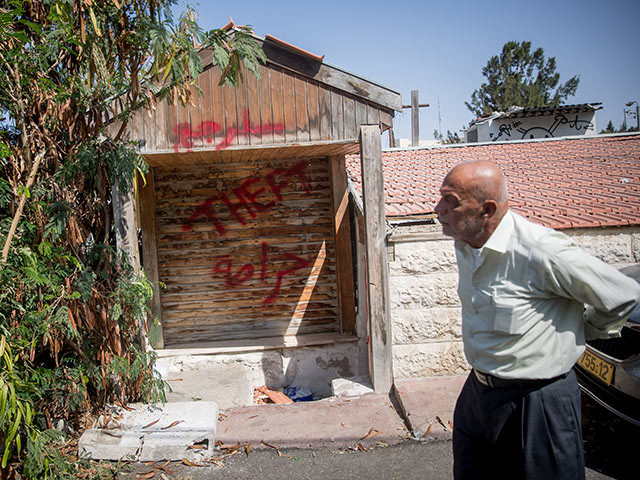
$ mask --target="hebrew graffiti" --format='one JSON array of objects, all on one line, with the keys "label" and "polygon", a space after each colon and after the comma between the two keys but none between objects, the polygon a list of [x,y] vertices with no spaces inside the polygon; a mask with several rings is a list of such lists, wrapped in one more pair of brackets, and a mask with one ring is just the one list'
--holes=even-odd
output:
[{"label": "hebrew graffiti", "polygon": [[[287,187],[293,184],[299,184],[308,196],[312,191],[310,181],[306,174],[307,162],[302,160],[289,168],[275,168],[264,175],[247,178],[237,187],[215,193],[194,209],[182,226],[184,232],[192,231],[197,223],[203,221],[213,226],[218,236],[226,237],[228,233],[229,220],[244,227],[249,225],[249,221],[258,217],[259,213],[268,213],[279,203],[285,200],[284,194]],[[272,303],[280,293],[283,280],[286,276],[293,275],[312,264],[308,260],[262,241],[260,245],[259,264],[254,261],[245,263],[227,254],[216,256],[213,261],[212,274],[223,279],[227,288],[240,287],[250,281],[273,285],[268,295],[262,302],[266,305]],[[269,265],[278,265],[269,278]]]},{"label": "hebrew graffiti", "polygon": [[[184,122],[177,125],[174,129],[174,135],[176,139],[174,143],[174,149],[177,153],[181,147],[187,149],[188,152],[193,146],[194,140],[199,139],[209,144],[213,142],[214,134],[223,131],[223,127],[218,123],[213,121],[204,121],[197,125],[192,126],[189,122]],[[251,135],[255,136],[259,135],[282,132],[284,128],[283,124],[263,123],[252,127],[250,123],[248,109],[245,109],[243,113],[243,122],[241,126],[234,125],[228,128],[222,137],[223,137],[216,145],[217,150],[224,149],[230,146],[234,139],[238,136]]]},{"label": "hebrew graffiti", "polygon": [[203,218],[207,220],[213,225],[220,236],[224,236],[227,231],[219,219],[214,208],[218,201],[225,205],[232,217],[242,225],[247,225],[249,218],[256,219],[258,212],[264,212],[270,209],[278,202],[283,200],[282,191],[294,181],[299,181],[307,194],[311,194],[311,187],[305,172],[307,164],[303,160],[289,169],[276,168],[263,177],[252,177],[244,180],[240,186],[229,191],[215,194],[209,198],[194,210],[188,219],[182,226],[183,231],[189,231],[193,229],[195,221]]},{"label": "hebrew graffiti", "polygon": [[579,118],[577,113],[573,119],[571,119],[561,113],[552,118],[548,117],[541,117],[538,119],[529,119],[526,124],[520,120],[499,124],[497,135],[493,132],[488,133],[490,137],[494,141],[503,141],[515,139],[524,139],[551,138],[556,136],[558,129],[563,126],[561,135],[577,134],[594,128],[593,122]]},{"label": "hebrew graffiti", "polygon": [[280,253],[274,257],[268,253],[275,248],[270,246],[265,242],[261,242],[261,256],[259,274],[252,263],[243,264],[237,268],[234,266],[234,262],[229,255],[223,255],[216,258],[213,269],[213,274],[221,274],[225,280],[226,287],[237,287],[242,285],[248,281],[253,280],[257,277],[261,282],[266,283],[269,279],[267,277],[267,268],[271,260],[285,260],[286,268],[280,269],[275,272],[275,284],[267,297],[263,300],[263,304],[270,304],[276,299],[280,292],[283,278],[288,275],[292,275],[299,271],[308,267],[311,263],[310,261],[294,254],[287,252]]}]

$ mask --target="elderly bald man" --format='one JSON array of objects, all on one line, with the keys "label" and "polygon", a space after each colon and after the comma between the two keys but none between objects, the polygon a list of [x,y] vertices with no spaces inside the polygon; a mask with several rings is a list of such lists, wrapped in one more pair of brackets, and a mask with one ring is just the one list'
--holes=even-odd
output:
[{"label": "elderly bald man", "polygon": [[585,477],[582,440],[580,391],[572,367],[585,348],[585,339],[606,338],[619,335],[620,329],[640,298],[640,285],[582,250],[566,235],[530,222],[510,210],[505,179],[499,168],[492,162],[474,161],[458,165],[447,174],[440,189],[441,197],[435,208],[444,234],[454,238],[459,274],[458,291],[462,307],[462,330],[465,355],[472,369],[456,403],[453,434],[454,474],[455,479],[492,478],[525,479],[581,479]]}]

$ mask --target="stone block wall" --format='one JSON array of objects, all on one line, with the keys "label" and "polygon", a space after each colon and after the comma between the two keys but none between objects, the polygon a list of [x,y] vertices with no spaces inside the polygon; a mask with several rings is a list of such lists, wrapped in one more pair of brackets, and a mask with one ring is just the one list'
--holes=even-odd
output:
[{"label": "stone block wall", "polygon": [[[453,241],[441,234],[439,225],[396,226],[389,238],[389,278],[393,340],[394,378],[404,378],[460,374],[468,371],[469,367],[465,359],[462,346],[460,305],[457,294],[457,271]],[[640,227],[568,230],[564,231],[589,253],[618,268],[640,262]]]}]

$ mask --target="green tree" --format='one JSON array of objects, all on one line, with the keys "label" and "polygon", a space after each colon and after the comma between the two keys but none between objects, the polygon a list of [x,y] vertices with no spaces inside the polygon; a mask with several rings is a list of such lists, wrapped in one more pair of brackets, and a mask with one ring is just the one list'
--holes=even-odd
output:
[{"label": "green tree", "polygon": [[606,128],[600,131],[600,134],[614,133],[617,132],[611,120],[610,120],[607,125]]},{"label": "green tree", "polygon": [[456,132],[452,132],[447,129],[446,139],[435,129],[433,134],[435,139],[440,141],[443,144],[453,144],[462,143],[462,140]]},{"label": "green tree", "polygon": [[148,169],[142,157],[122,138],[132,113],[141,108],[151,109],[158,100],[191,101],[196,80],[203,67],[198,50],[212,48],[214,61],[223,71],[222,81],[231,84],[241,80],[241,64],[254,73],[264,56],[245,26],[230,34],[220,30],[205,32],[197,25],[195,10],[189,9],[176,20],[171,15],[172,0],[10,0],[0,4],[0,118],[0,217],[0,458],[0,478],[8,478],[13,467],[25,478],[72,478],[55,472],[56,465],[65,468],[64,449],[52,446],[60,437],[51,430],[53,419],[62,418],[73,425],[83,413],[112,401],[125,402],[163,398],[162,382],[153,376],[152,359],[139,340],[147,318],[147,302],[153,291],[143,274],[136,275],[124,254],[115,248],[111,194],[114,184],[125,190],[132,186],[136,172]]},{"label": "green tree", "polygon": [[625,122],[622,123],[619,128],[616,129],[611,120],[610,120],[607,125],[605,129],[602,130],[598,133],[602,134],[613,133],[635,132],[637,131],[637,127],[628,127]]},{"label": "green tree", "polygon": [[533,107],[557,106],[563,102],[567,97],[575,95],[579,82],[579,76],[573,76],[566,82],[559,85],[560,74],[556,72],[556,61],[554,56],[546,59],[542,48],[538,48],[532,51],[530,42],[525,41],[521,42],[509,41],[503,47],[500,55],[491,57],[481,73],[488,80],[472,93],[471,102],[464,102],[468,109],[477,116],[496,111],[507,111],[511,106]]}]

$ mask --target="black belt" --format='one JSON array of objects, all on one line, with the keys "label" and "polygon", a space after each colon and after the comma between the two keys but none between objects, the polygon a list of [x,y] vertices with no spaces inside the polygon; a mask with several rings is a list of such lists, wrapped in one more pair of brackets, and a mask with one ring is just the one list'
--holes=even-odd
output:
[{"label": "black belt", "polygon": [[473,368],[473,373],[478,381],[485,386],[493,388],[520,388],[524,389],[537,388],[554,382],[567,376],[568,372],[559,376],[547,379],[506,379],[483,373]]}]

